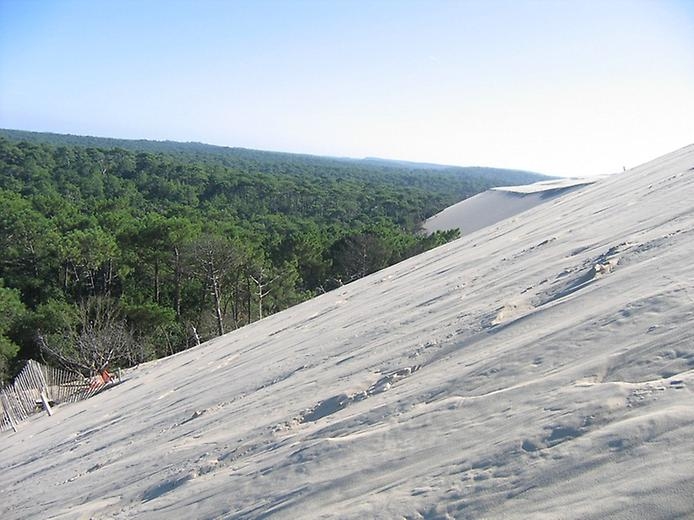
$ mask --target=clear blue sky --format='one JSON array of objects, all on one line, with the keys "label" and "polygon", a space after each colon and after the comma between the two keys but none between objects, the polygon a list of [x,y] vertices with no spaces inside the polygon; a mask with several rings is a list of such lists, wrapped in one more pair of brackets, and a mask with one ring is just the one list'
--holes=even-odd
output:
[{"label": "clear blue sky", "polygon": [[589,175],[616,172],[694,142],[694,0],[456,1],[430,0],[219,1],[205,0],[0,0],[0,127],[113,137],[180,140],[271,150],[354,157],[373,156],[450,164],[512,167],[562,175]]}]

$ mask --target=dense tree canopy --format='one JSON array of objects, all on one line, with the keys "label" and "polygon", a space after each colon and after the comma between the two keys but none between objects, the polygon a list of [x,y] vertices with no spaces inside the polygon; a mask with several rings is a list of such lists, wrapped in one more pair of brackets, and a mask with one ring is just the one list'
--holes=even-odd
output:
[{"label": "dense tree canopy", "polygon": [[426,236],[417,227],[426,218],[449,205],[496,184],[523,183],[536,178],[499,170],[462,170],[369,161],[350,161],[186,144],[120,141],[4,131],[0,133],[0,362],[0,380],[11,372],[13,360],[69,352],[78,344],[93,345],[115,333],[130,350],[124,355],[109,352],[109,361],[126,364],[170,354],[260,318],[457,237],[454,231]]}]

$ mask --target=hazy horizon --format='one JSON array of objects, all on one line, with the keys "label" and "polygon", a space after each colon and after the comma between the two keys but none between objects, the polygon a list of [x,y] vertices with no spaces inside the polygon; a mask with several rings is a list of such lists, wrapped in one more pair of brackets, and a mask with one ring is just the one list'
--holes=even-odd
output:
[{"label": "hazy horizon", "polygon": [[446,2],[394,1],[369,2],[267,1],[249,2],[187,1],[113,2],[0,0],[0,128],[129,139],[168,140],[335,157],[378,158],[450,165],[510,168],[563,176],[588,176],[617,172],[693,142],[694,131],[694,6],[686,1],[543,2],[477,1]]}]

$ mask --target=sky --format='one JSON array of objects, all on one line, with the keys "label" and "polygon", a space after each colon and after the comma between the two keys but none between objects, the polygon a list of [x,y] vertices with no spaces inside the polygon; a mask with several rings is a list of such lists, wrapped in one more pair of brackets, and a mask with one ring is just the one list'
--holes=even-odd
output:
[{"label": "sky", "polygon": [[466,166],[473,165],[515,168],[565,176],[587,176],[618,172],[694,142],[694,0],[577,0],[573,1],[437,0],[227,0],[0,0],[0,127],[108,137],[202,142],[227,146],[346,157],[377,157]]}]

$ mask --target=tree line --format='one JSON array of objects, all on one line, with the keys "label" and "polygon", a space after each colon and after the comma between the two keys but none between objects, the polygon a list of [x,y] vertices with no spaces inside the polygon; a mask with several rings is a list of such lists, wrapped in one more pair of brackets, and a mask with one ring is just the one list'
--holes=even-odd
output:
[{"label": "tree line", "polygon": [[447,206],[496,184],[526,182],[527,178],[510,175],[502,182],[481,177],[293,155],[243,151],[235,155],[203,145],[148,147],[146,151],[116,147],[95,148],[87,137],[83,144],[69,144],[45,134],[14,135],[5,133],[0,147],[0,379],[10,378],[20,359],[43,358],[85,372],[97,370],[106,364],[125,366],[168,355],[237,328],[457,237],[457,230],[426,235],[417,228],[422,221]]}]

